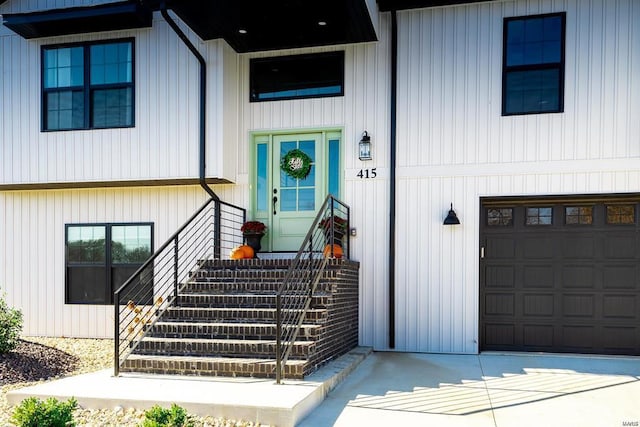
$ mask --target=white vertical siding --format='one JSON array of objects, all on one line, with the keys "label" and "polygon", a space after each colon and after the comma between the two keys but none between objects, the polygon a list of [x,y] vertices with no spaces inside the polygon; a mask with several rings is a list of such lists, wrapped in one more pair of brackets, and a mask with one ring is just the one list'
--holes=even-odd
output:
[{"label": "white vertical siding", "polygon": [[[3,125],[0,129],[0,139],[3,143],[0,149],[0,183],[8,184],[59,182],[116,181],[195,178],[199,176],[199,66],[197,61],[157,12],[153,21],[153,28],[27,40],[9,31],[0,33],[0,53],[2,57],[2,71],[0,108],[3,113]],[[135,128],[41,132],[41,47],[50,44],[135,37]],[[230,97],[223,98],[223,56],[225,52],[221,41],[202,42],[180,21],[181,26],[207,60],[209,74],[207,119],[208,133],[208,176],[235,180],[235,162],[224,162],[225,150],[229,150],[228,158],[234,158],[236,133],[227,134],[233,139],[226,139],[222,131],[224,104]],[[233,56],[226,53],[226,57],[233,62]]]},{"label": "white vertical siding", "polygon": [[[481,196],[627,192],[640,192],[640,100],[632,94],[639,92],[640,73],[634,72],[640,60],[640,35],[634,23],[640,22],[640,3],[630,0],[541,0],[496,2],[399,12],[398,131],[398,226],[396,278],[397,348],[402,350],[438,352],[476,352],[478,332],[478,294],[479,200]],[[504,17],[563,11],[567,13],[565,100],[565,113],[501,117],[502,33]],[[442,223],[451,201],[462,222],[462,226],[444,227]]]},{"label": "white vertical siding", "polygon": [[[8,303],[23,310],[25,316],[24,335],[39,335],[89,337],[111,337],[113,332],[113,306],[64,304],[65,296],[65,224],[111,222],[154,222],[154,240],[156,248],[163,244],[193,213],[205,201],[205,194],[198,186],[182,187],[88,190],[61,190],[0,193],[0,254],[3,260],[3,267],[0,271],[0,288],[7,293]],[[219,188],[220,194],[228,199],[227,189]]]},{"label": "white vertical siding", "polygon": [[[640,2],[633,0],[509,0],[398,12],[398,120],[397,127],[396,350],[471,353],[478,351],[478,295],[479,199],[484,196],[640,192],[640,28]],[[381,13],[376,24],[379,43],[237,55],[223,41],[202,42],[187,32],[208,61],[208,175],[228,178],[239,184],[215,187],[222,200],[249,207],[250,144],[252,132],[339,128],[343,131],[344,199],[350,206],[358,237],[352,238],[352,256],[360,262],[360,344],[386,349],[388,334],[388,251],[389,175],[390,13]],[[90,36],[96,39],[136,35],[136,129],[41,134],[39,130],[39,58],[40,44],[88,39],[79,36],[27,42],[15,36],[0,32],[0,52],[2,56],[0,182],[143,179],[193,177],[198,173],[198,64],[158,15],[152,29]],[[0,269],[0,286],[7,290],[10,302],[29,309],[28,333],[110,336],[111,307],[64,306],[64,222],[153,220],[158,245],[199,205],[204,193],[197,187],[156,189],[99,190],[0,193],[0,250],[6,268]],[[502,33],[504,17],[566,11],[565,109],[564,113],[501,117]],[[252,57],[327,51],[345,49],[345,93],[344,97],[249,103],[249,62]],[[357,143],[365,129],[372,137],[373,161],[361,162],[357,157]],[[442,223],[451,202],[463,224],[445,228]],[[377,168],[378,177],[367,180],[355,176],[361,168]],[[6,111],[16,111],[21,123],[7,119]],[[29,259],[47,259],[35,269]],[[17,2],[11,0],[4,5],[12,9]]]}]

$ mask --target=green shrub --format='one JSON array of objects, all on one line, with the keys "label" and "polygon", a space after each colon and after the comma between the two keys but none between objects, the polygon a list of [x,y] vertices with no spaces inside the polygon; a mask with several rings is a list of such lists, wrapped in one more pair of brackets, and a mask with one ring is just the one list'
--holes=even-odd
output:
[{"label": "green shrub", "polygon": [[22,311],[8,307],[4,298],[5,297],[0,296],[0,354],[11,351],[16,348],[22,329]]},{"label": "green shrub", "polygon": [[16,408],[11,419],[13,423],[20,427],[59,427],[74,426],[73,416],[73,412],[77,406],[77,402],[73,397],[65,402],[61,402],[54,398],[49,398],[44,402],[34,397],[30,397],[22,401],[20,405]]},{"label": "green shrub", "polygon": [[173,403],[170,409],[163,408],[158,405],[153,406],[153,407],[145,412],[145,418],[140,427],[192,427],[194,424],[187,414],[185,409]]}]

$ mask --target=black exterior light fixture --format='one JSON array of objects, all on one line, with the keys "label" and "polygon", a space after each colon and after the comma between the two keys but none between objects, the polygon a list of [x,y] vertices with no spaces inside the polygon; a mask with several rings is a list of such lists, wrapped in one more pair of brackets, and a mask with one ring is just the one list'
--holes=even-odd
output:
[{"label": "black exterior light fixture", "polygon": [[372,160],[371,153],[371,142],[370,137],[366,131],[364,131],[361,139],[359,143],[359,160]]},{"label": "black exterior light fixture", "polygon": [[453,209],[452,203],[451,202],[451,207],[446,218],[444,220],[443,225],[458,225],[460,224],[460,220],[458,218],[456,213]]}]

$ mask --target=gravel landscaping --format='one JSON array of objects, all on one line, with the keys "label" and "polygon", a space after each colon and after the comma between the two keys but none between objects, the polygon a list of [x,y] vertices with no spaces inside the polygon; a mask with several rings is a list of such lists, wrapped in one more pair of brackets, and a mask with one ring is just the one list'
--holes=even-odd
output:
[{"label": "gravel landscaping", "polygon": [[[112,367],[113,353],[113,341],[105,339],[82,339],[58,338],[24,337],[14,351],[0,356],[0,426],[13,426],[9,422],[13,409],[6,400],[6,393],[11,390],[66,376],[90,372]],[[104,426],[133,427],[138,425],[144,417],[144,412],[139,410],[118,408],[101,410],[91,410],[80,408],[74,414],[77,426]],[[256,427],[265,425],[248,421],[209,417],[193,417],[196,426],[227,427]]]}]

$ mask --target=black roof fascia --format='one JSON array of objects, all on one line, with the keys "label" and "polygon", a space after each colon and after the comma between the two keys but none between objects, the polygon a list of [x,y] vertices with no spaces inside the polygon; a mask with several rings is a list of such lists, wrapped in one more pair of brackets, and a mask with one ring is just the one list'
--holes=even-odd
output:
[{"label": "black roof fascia", "polygon": [[152,27],[152,11],[136,2],[125,2],[114,3],[85,7],[77,7],[57,9],[27,13],[9,14],[2,15],[4,25],[26,39],[66,35],[138,28]]},{"label": "black roof fascia", "polygon": [[146,6],[155,10],[165,5],[196,33],[202,40],[223,39],[237,52],[241,53],[305,47],[324,46],[377,41],[377,36],[366,5],[366,0],[323,0],[314,2],[307,0],[279,0],[270,2],[250,0],[139,0]]},{"label": "black roof fascia", "polygon": [[393,10],[404,10],[422,8],[468,4],[491,1],[496,1],[494,0],[377,0],[380,11],[385,12]]}]

